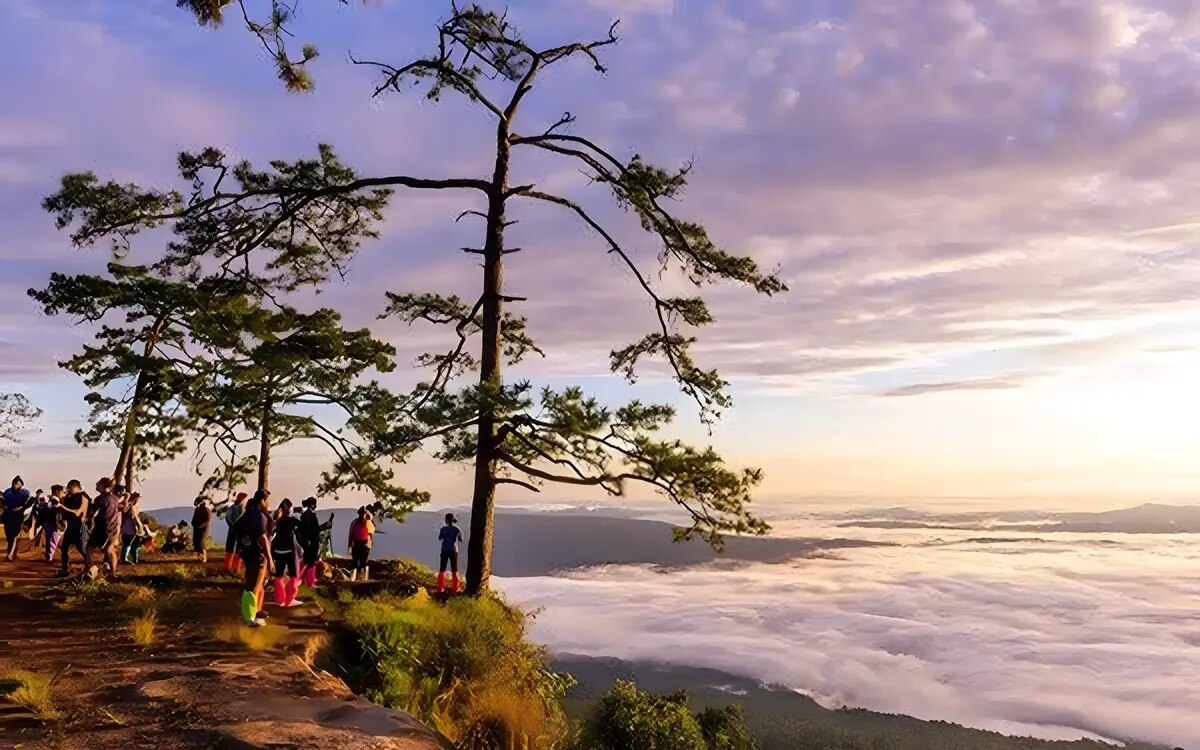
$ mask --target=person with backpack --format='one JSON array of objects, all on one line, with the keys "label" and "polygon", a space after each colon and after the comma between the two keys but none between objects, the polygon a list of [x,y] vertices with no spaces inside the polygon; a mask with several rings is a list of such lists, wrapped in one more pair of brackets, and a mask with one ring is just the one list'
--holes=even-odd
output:
[{"label": "person with backpack", "polygon": [[294,607],[300,604],[296,599],[300,581],[298,567],[299,545],[297,541],[297,533],[300,523],[299,517],[292,513],[292,502],[286,498],[276,513],[271,544],[271,553],[274,563],[274,604],[285,607]]},{"label": "person with backpack", "polygon": [[65,495],[59,505],[60,524],[63,529],[61,548],[62,565],[57,575],[64,578],[70,576],[70,549],[75,548],[83,559],[86,568],[87,562],[87,520],[90,515],[91,498],[82,490],[81,482],[75,478],[68,482]]},{"label": "person with backpack", "polygon": [[353,569],[351,575],[351,581],[369,581],[369,570],[368,565],[375,529],[371,514],[366,507],[360,507],[356,518],[351,522],[349,530],[349,548]]},{"label": "person with backpack", "polygon": [[263,610],[266,574],[273,567],[270,539],[269,491],[260,489],[255,494],[237,523],[238,553],[242,560],[245,572],[241,603],[241,614],[245,623],[253,628],[265,625],[266,614]]},{"label": "person with backpack", "polygon": [[445,518],[445,524],[439,531],[440,550],[439,571],[437,582],[437,589],[439,593],[445,591],[445,578],[447,566],[449,566],[452,574],[451,587],[451,593],[458,593],[459,587],[458,564],[458,545],[462,538],[461,530],[456,526],[457,520],[452,513],[446,513]]},{"label": "person with backpack", "polygon": [[303,511],[300,516],[297,534],[297,539],[302,557],[299,571],[301,580],[311,589],[315,589],[317,585],[318,564],[321,557],[322,538],[324,533],[332,529],[335,514],[330,513],[327,521],[322,524],[316,516],[317,499],[311,496],[302,502]]},{"label": "person with backpack", "polygon": [[26,509],[31,505],[31,495],[20,476],[15,476],[12,481],[10,487],[3,491],[3,508],[2,521],[7,543],[6,561],[12,562],[17,554],[18,542],[22,532]]},{"label": "person with backpack", "polygon": [[235,531],[235,526],[245,510],[248,496],[246,492],[239,492],[234,501],[225,513],[225,520],[228,528],[225,549],[225,568],[228,573],[235,574],[239,566],[240,558],[237,554],[237,537]]}]

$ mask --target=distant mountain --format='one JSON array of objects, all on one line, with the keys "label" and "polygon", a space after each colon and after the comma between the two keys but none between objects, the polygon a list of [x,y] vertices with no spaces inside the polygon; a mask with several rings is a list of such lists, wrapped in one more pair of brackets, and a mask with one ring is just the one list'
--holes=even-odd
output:
[{"label": "distant mountain", "polygon": [[1182,506],[1148,503],[1132,508],[1095,512],[1048,513],[1041,516],[1046,520],[1034,522],[1005,522],[997,525],[997,517],[986,514],[958,515],[947,517],[909,512],[892,516],[846,521],[837,525],[844,528],[913,529],[940,530],[993,530],[1033,532],[1113,533],[1140,533],[1145,534],[1168,533],[1200,533],[1200,506]]},{"label": "distant mountain", "polygon": [[[774,562],[821,554],[829,550],[880,545],[869,541],[842,539],[821,539],[728,537],[725,552],[719,556],[701,540],[672,544],[672,525],[664,522],[578,513],[498,512],[496,518],[496,538],[492,572],[500,577],[527,577],[548,575],[557,571],[607,564],[644,564],[675,567],[707,563],[718,559],[749,562]],[[405,557],[433,564],[437,561],[437,531],[443,523],[443,512],[411,512],[403,524],[388,520],[379,523],[374,554],[379,557]],[[334,552],[344,553],[349,524],[355,514],[352,509],[335,509]],[[165,525],[191,519],[192,508],[170,508],[148,511]],[[217,519],[214,535],[224,540],[225,523]],[[470,523],[468,514],[459,514],[460,524],[467,535]],[[318,514],[324,521],[330,511],[322,510]]]},{"label": "distant mountain", "polygon": [[[634,679],[641,688],[661,694],[687,689],[696,710],[709,706],[742,705],[747,725],[764,750],[936,750],[1109,750],[1114,746],[1090,740],[1054,741],[1004,735],[941,721],[926,721],[906,716],[872,712],[862,709],[826,709],[807,696],[783,687],[773,688],[716,670],[564,654],[556,656],[554,669],[571,673],[579,681],[568,702],[569,712],[581,716],[594,700],[618,679]],[[1126,740],[1125,750],[1170,750],[1160,746]]]}]

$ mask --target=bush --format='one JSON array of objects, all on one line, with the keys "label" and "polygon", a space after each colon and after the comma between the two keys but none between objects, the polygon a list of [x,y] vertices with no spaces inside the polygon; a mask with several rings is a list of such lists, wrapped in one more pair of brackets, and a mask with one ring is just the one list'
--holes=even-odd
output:
[{"label": "bush", "polygon": [[696,717],[702,735],[709,750],[759,750],[759,743],[751,737],[745,723],[742,707],[738,705],[729,705],[722,708],[707,708]]},{"label": "bush", "polygon": [[528,616],[493,596],[477,598],[455,598],[444,604],[433,602],[423,590],[404,600],[388,593],[346,603],[340,614],[359,658],[358,686],[372,701],[407,711],[453,740],[463,750],[493,749],[546,750],[560,746],[567,730],[560,699],[572,683],[569,676],[554,674],[547,669],[549,658],[545,649],[526,640]]},{"label": "bush", "polygon": [[145,648],[152,646],[155,640],[158,620],[156,610],[148,609],[132,620],[129,627],[131,637],[136,644]]},{"label": "bush", "polygon": [[52,680],[47,676],[24,670],[14,670],[0,675],[0,694],[14,704],[28,709],[43,719],[50,720],[58,718],[61,714],[56,708],[52,688]]},{"label": "bush", "polygon": [[686,693],[681,692],[666,696],[660,696],[639,690],[634,682],[618,680],[608,692],[603,695],[584,723],[581,750],[709,750],[699,724],[689,709]]},{"label": "bush", "polygon": [[250,627],[237,620],[227,620],[218,625],[214,632],[215,639],[228,643],[241,646],[248,650],[258,652],[265,651],[275,647],[282,641],[287,634],[287,629],[281,626],[269,625],[258,627]]}]

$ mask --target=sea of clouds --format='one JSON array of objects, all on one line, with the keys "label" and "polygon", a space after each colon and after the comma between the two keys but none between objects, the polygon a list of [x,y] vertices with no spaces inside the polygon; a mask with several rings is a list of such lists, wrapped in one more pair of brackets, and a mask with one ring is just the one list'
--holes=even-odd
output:
[{"label": "sea of clouds", "polygon": [[[841,550],[832,556],[776,564],[718,565],[668,571],[636,566],[607,566],[559,576],[502,580],[498,585],[514,601],[528,607],[542,607],[533,635],[559,652],[710,667],[802,691],[828,706],[856,706],[1006,732],[1060,739],[1086,737],[1139,739],[1187,747],[1200,746],[1200,552],[1194,535],[1105,535],[984,533],[940,529],[936,531],[858,530],[864,537],[899,542],[899,546]],[[778,528],[781,534],[846,536],[849,529],[833,526],[811,520]]]}]

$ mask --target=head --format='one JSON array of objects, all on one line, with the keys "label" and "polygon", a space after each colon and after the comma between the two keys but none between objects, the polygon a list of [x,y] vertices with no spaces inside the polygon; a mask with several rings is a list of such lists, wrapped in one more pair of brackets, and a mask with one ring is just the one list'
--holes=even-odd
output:
[{"label": "head", "polygon": [[52,499],[59,499],[63,497],[65,493],[65,489],[62,485],[56,484],[52,486],[50,491]]},{"label": "head", "polygon": [[189,525],[187,521],[181,521],[177,524],[177,528],[181,530],[186,529],[190,526]]},{"label": "head", "polygon": [[82,492],[82,486],[81,481],[76,479],[71,479],[68,483],[66,490],[71,493],[75,493]]},{"label": "head", "polygon": [[206,503],[206,498],[203,496],[197,496],[194,501],[194,507],[200,507]]},{"label": "head", "polygon": [[249,506],[250,507],[258,508],[264,511],[268,511],[269,505],[270,492],[264,489],[260,489],[255,492]]},{"label": "head", "polygon": [[292,501],[288,498],[284,498],[278,507],[276,515],[279,517],[290,515],[293,507]]},{"label": "head", "polygon": [[310,510],[315,510],[317,506],[317,498],[310,496],[303,501],[302,504],[303,507]]},{"label": "head", "polygon": [[97,492],[102,493],[109,492],[112,490],[114,483],[112,479],[108,477],[101,477],[96,483],[95,488]]},{"label": "head", "polygon": [[445,516],[445,523],[448,525],[453,525],[457,523],[456,517],[451,513],[447,513]]},{"label": "head", "polygon": [[45,495],[44,490],[39,488],[36,492],[35,495],[36,498],[41,499],[45,497]]},{"label": "head", "polygon": [[129,497],[129,504],[131,507],[136,506],[140,503],[140,493],[134,492]]},{"label": "head", "polygon": [[115,484],[112,489],[112,493],[118,496],[122,496],[126,495],[128,491],[126,487],[121,484]]},{"label": "head", "polygon": [[14,477],[11,483],[11,487],[15,490],[21,490],[24,486],[24,481],[19,475]]},{"label": "head", "polygon": [[357,511],[357,515],[358,519],[362,520],[366,520],[370,519],[371,515],[369,511],[366,506],[361,506]]},{"label": "head", "polygon": [[245,492],[240,492],[236,495],[234,503],[239,506],[244,506],[248,498],[248,494]]}]

